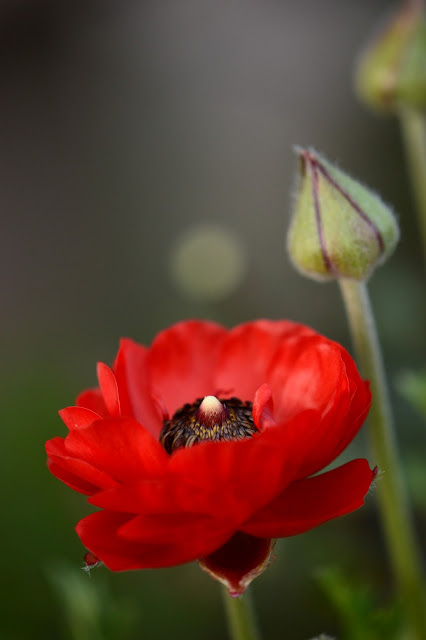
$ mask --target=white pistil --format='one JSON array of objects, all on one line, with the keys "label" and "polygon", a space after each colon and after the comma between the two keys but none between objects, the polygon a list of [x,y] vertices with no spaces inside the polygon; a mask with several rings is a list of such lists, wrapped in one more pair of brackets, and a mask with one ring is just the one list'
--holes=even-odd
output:
[{"label": "white pistil", "polygon": [[196,416],[201,425],[210,428],[217,424],[220,425],[225,421],[228,414],[227,410],[217,397],[213,396],[206,396],[201,403],[197,411]]},{"label": "white pistil", "polygon": [[199,407],[199,412],[213,422],[216,417],[218,418],[222,416],[224,411],[224,407],[218,398],[214,396],[210,395],[205,397],[201,403]]}]

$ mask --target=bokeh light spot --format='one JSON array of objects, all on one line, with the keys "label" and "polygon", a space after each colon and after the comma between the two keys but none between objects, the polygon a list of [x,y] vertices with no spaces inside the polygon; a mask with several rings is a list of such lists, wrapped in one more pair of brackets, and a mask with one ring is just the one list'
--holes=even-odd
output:
[{"label": "bokeh light spot", "polygon": [[203,224],[199,224],[184,231],[181,235],[177,237],[171,250],[170,259],[171,276],[178,290],[186,297],[197,300],[215,302],[226,298],[233,294],[241,284],[247,269],[247,253],[244,246],[238,236],[228,228]]}]

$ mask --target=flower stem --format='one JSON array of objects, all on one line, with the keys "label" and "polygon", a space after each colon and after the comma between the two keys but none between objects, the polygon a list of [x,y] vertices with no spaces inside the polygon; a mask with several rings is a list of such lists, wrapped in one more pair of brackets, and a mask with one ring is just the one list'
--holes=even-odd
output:
[{"label": "flower stem", "polygon": [[225,607],[227,615],[230,638],[233,640],[261,640],[256,621],[250,592],[246,591],[244,595],[236,598],[230,596],[226,587],[223,592]]},{"label": "flower stem", "polygon": [[339,282],[360,367],[362,373],[370,382],[373,399],[369,415],[369,430],[375,463],[384,474],[377,484],[377,494],[385,535],[393,569],[404,605],[408,623],[415,639],[420,640],[426,638],[426,610],[424,599],[421,556],[414,530],[397,449],[381,353],[373,314],[365,283],[340,278]]},{"label": "flower stem", "polygon": [[414,110],[408,108],[400,109],[399,116],[406,153],[408,169],[411,180],[413,193],[417,208],[424,253],[426,259],[426,116],[424,112]]}]

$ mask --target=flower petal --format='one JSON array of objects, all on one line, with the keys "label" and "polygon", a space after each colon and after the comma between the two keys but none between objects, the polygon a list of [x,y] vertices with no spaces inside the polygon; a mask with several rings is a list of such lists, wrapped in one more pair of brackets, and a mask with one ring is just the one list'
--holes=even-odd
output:
[{"label": "flower petal", "polygon": [[265,383],[256,391],[253,403],[253,420],[255,425],[261,430],[262,430],[270,426],[276,425],[276,421],[273,417],[273,404],[272,391],[269,385]]},{"label": "flower petal", "polygon": [[[89,503],[110,510],[147,516],[157,514],[171,515],[202,514],[218,519],[226,519],[234,531],[257,509],[273,500],[293,478],[299,461],[294,463],[289,454],[292,449],[289,442],[289,433],[293,438],[294,430],[277,427],[272,427],[250,439],[230,442],[205,442],[188,449],[180,449],[167,458],[168,464],[164,466],[161,473],[142,476],[138,479],[133,477],[118,487],[98,493],[90,498]],[[313,412],[297,417],[298,424],[312,420]]]},{"label": "flower petal", "polygon": [[279,345],[286,342],[290,336],[300,337],[304,335],[313,333],[311,329],[288,321],[276,321],[260,320],[239,325],[230,331],[222,345],[214,379],[215,387],[221,395],[236,396],[243,400],[253,401],[256,390],[264,383],[267,382],[266,375],[271,363],[275,358],[275,353]]},{"label": "flower petal", "polygon": [[134,417],[151,433],[157,438],[162,427],[162,417],[152,397],[149,385],[147,362],[148,349],[129,339],[121,339],[120,348],[113,369],[116,377],[122,411],[122,415],[129,417]]},{"label": "flower petal", "polygon": [[97,366],[97,373],[100,389],[108,412],[111,417],[120,417],[120,404],[116,379],[114,373],[108,366],[103,363],[99,362]]},{"label": "flower petal", "polygon": [[368,491],[374,476],[366,460],[357,459],[333,470],[317,476],[293,482],[281,495],[264,508],[258,510],[241,528],[245,532],[255,536],[264,537],[285,537],[302,533],[319,525],[329,520],[346,514],[362,506],[365,496]]},{"label": "flower petal", "polygon": [[316,335],[283,345],[277,352],[276,361],[268,375],[273,393],[275,419],[283,421],[310,407],[316,409],[318,416],[310,423],[298,424],[293,420],[293,428],[297,430],[292,439],[294,448],[292,452],[293,459],[300,459],[300,467],[297,473],[297,479],[312,475],[332,462],[343,450],[355,436],[365,420],[371,400],[368,384],[362,381],[350,356],[341,346],[320,336]]},{"label": "flower petal", "polygon": [[150,543],[163,544],[178,544],[185,543],[189,539],[195,540],[203,537],[204,542],[212,538],[216,541],[219,532],[222,536],[229,536],[232,530],[228,519],[220,519],[198,514],[188,513],[169,515],[165,514],[139,515],[122,526],[119,530],[119,535],[127,540]]},{"label": "flower petal", "polygon": [[109,418],[109,413],[106,407],[101,391],[97,388],[93,389],[86,390],[79,394],[76,400],[76,406],[86,408],[93,411],[103,418]]},{"label": "flower petal", "polygon": [[77,428],[85,427],[96,421],[101,419],[101,416],[88,408],[74,406],[65,408],[59,411],[59,414],[66,426],[71,430]]},{"label": "flower petal", "polygon": [[314,335],[291,338],[283,342],[277,350],[272,364],[266,376],[266,380],[272,389],[274,401],[274,417],[278,421],[288,418],[305,409],[314,409],[322,413],[326,412],[332,400],[343,384],[343,392],[347,390],[347,378],[344,363],[341,357],[339,348],[332,342],[321,336]]},{"label": "flower petal", "polygon": [[151,474],[161,473],[168,460],[168,456],[159,443],[138,423],[131,419],[122,418],[99,421],[94,423],[87,427],[70,431],[65,441],[65,448],[69,456],[85,461],[108,474],[119,482],[141,478]]},{"label": "flower petal", "polygon": [[85,495],[92,495],[97,492],[100,488],[63,468],[48,458],[47,461],[47,465],[50,472],[70,488]]},{"label": "flower petal", "polygon": [[[219,503],[216,492],[212,495],[211,489],[201,487],[190,476],[182,477],[176,474],[169,473],[165,470],[162,476],[154,477],[122,484],[110,490],[99,492],[88,501],[93,505],[113,511],[145,515],[179,516],[188,513],[202,514],[206,516],[222,516],[225,512],[224,508]],[[215,507],[212,511],[212,503]]]},{"label": "flower petal", "polygon": [[117,484],[110,476],[84,460],[77,459],[69,455],[65,447],[65,440],[61,438],[57,437],[46,442],[46,451],[49,458],[48,465],[51,472],[66,484],[76,490],[89,495],[105,489],[110,489]]},{"label": "flower petal", "polygon": [[149,374],[154,394],[159,396],[165,404],[171,417],[185,403],[192,403],[195,399],[214,393],[213,382],[213,372],[220,346],[227,332],[223,327],[210,322],[193,320],[179,323],[157,335],[149,351],[148,360]]},{"label": "flower petal", "polygon": [[366,419],[370,405],[371,397],[368,384],[361,381],[355,398],[351,400],[349,406],[345,405],[345,398],[341,398],[339,403],[335,404],[333,410],[318,422],[316,429],[312,424],[310,430],[305,432],[305,437],[309,444],[303,453],[301,465],[297,474],[297,478],[307,477],[319,471],[328,465],[339,456],[356,435]]},{"label": "flower petal", "polygon": [[[238,524],[261,506],[267,504],[278,495],[293,478],[299,464],[299,460],[292,460],[291,453],[294,448],[291,439],[295,437],[296,431],[291,420],[288,425],[268,428],[250,438],[239,441],[213,443],[205,442],[188,449],[182,448],[173,453],[170,459],[170,470],[180,478],[196,484],[205,494],[205,504],[214,515],[219,502],[221,509]],[[303,430],[313,418],[316,412],[306,412],[294,419]]]},{"label": "flower petal", "polygon": [[128,540],[119,535],[119,530],[133,517],[126,514],[101,511],[89,515],[78,523],[76,530],[83,544],[112,570],[117,571],[133,569],[166,567],[180,564],[194,560],[203,553],[209,553],[223,544],[227,538],[222,535],[212,536],[207,541],[202,538],[189,538],[176,544],[141,543]]},{"label": "flower petal", "polygon": [[351,387],[351,394],[350,404],[345,419],[346,428],[342,430],[342,436],[331,459],[335,459],[347,446],[352,440],[363,424],[367,416],[371,404],[372,398],[369,382],[362,380],[353,360],[346,350],[340,347],[341,355]]}]

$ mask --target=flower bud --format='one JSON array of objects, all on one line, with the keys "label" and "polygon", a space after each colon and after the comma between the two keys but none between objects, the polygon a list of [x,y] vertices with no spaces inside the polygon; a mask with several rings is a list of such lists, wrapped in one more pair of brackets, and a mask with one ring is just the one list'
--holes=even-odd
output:
[{"label": "flower bud", "polygon": [[426,14],[424,0],[406,0],[393,15],[361,55],[356,68],[355,79],[356,90],[361,100],[374,109],[381,111],[394,112],[401,106],[422,109],[426,108]]},{"label": "flower bud", "polygon": [[288,249],[292,262],[303,274],[318,279],[350,278],[357,280],[365,280],[377,265],[384,261],[394,248],[399,236],[399,231],[395,218],[387,205],[374,193],[331,164],[312,150],[305,150],[297,148],[300,158],[300,176],[293,213],[288,236]]}]

